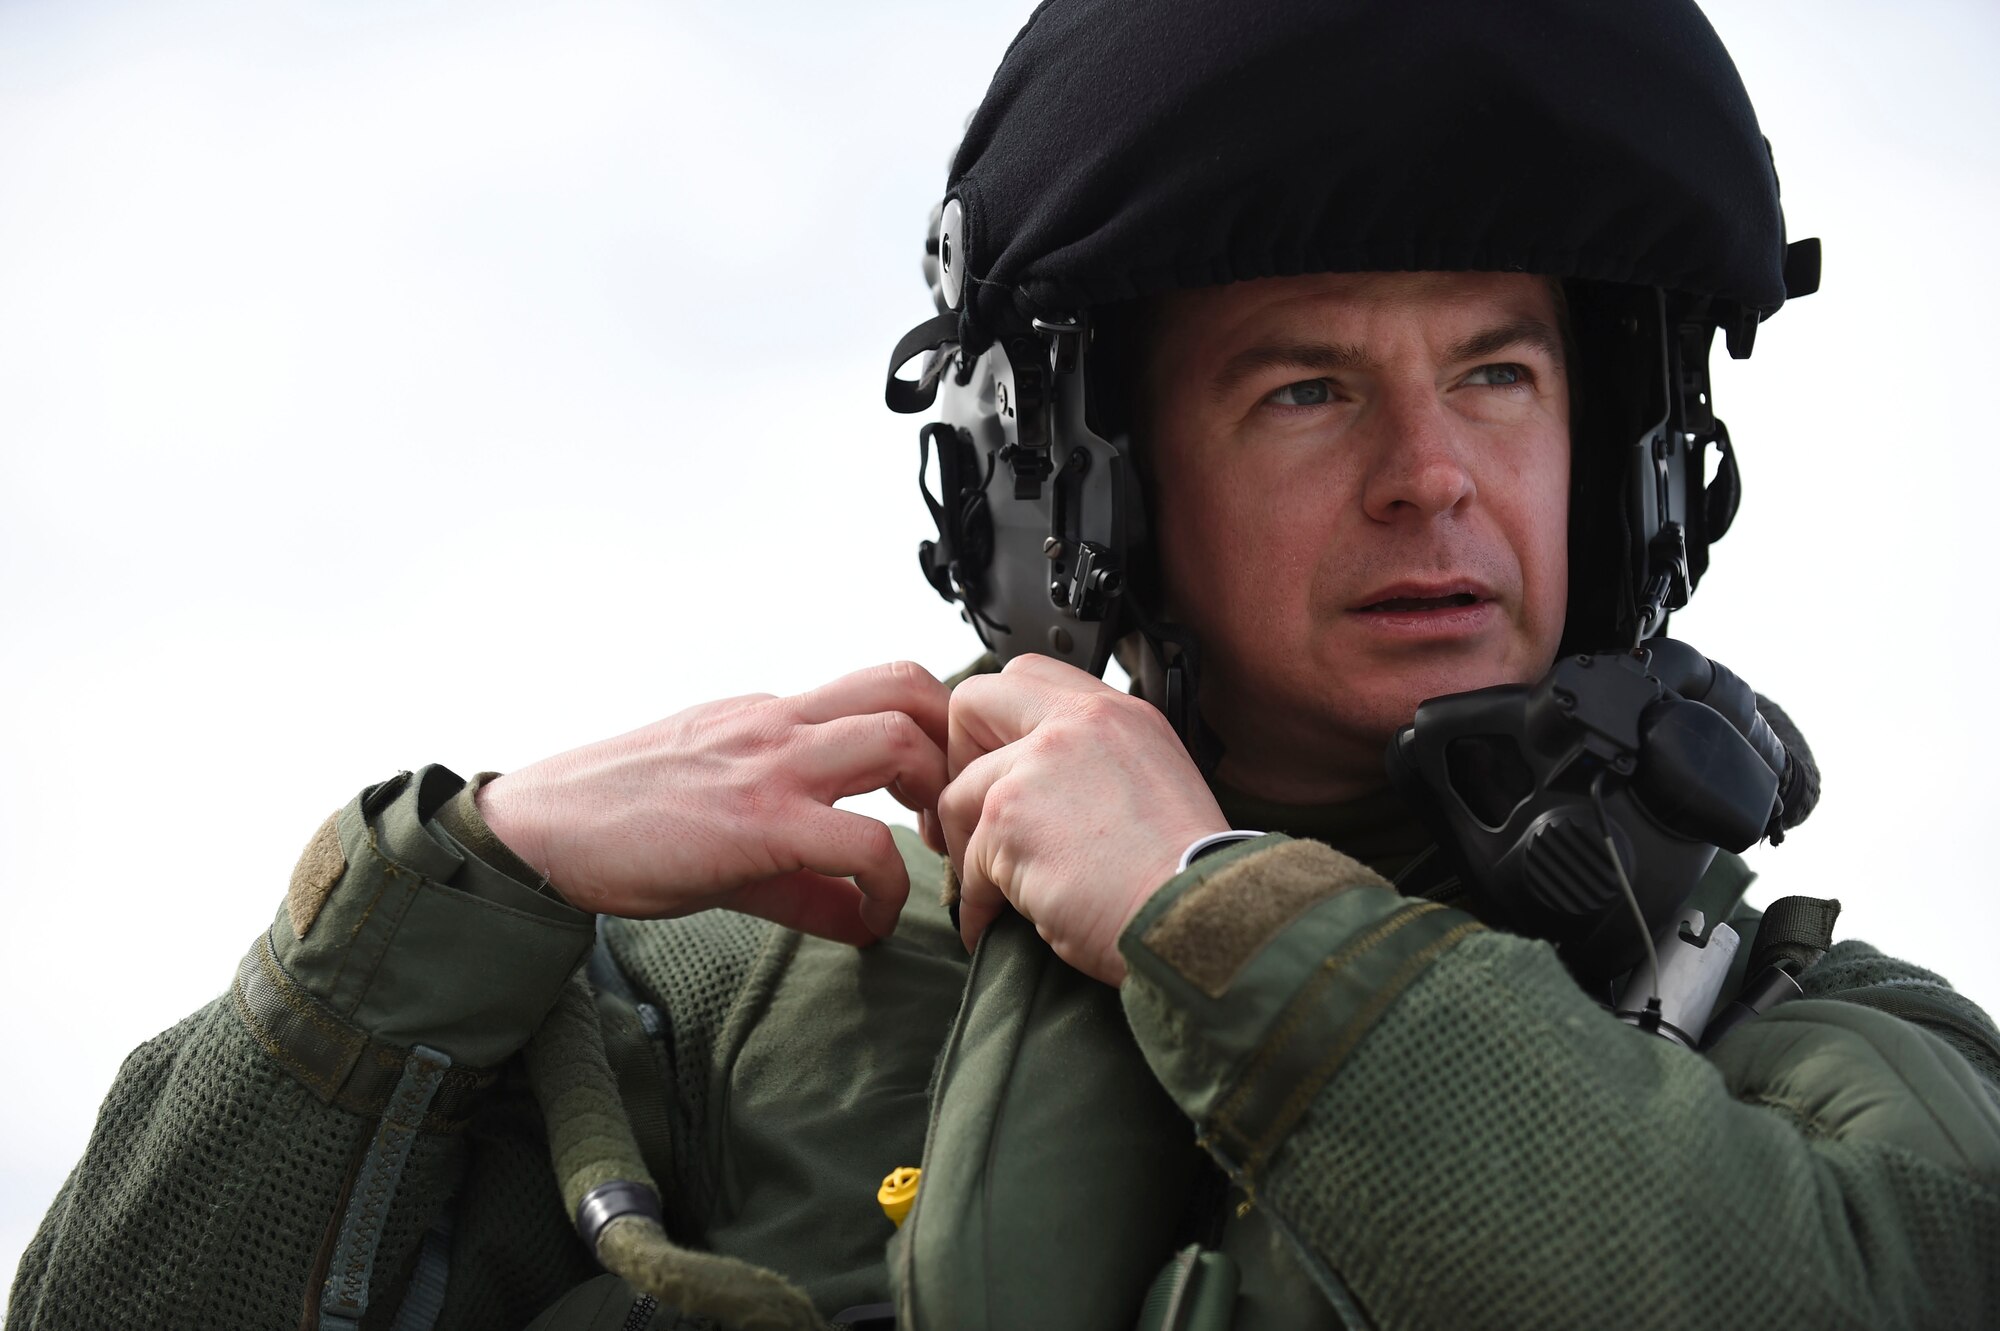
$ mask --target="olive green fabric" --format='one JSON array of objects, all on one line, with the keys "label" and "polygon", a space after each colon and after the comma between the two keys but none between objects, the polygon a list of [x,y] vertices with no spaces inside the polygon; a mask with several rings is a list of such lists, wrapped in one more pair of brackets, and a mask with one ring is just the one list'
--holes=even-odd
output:
[{"label": "olive green fabric", "polygon": [[1578,991],[1547,945],[1480,928],[1466,917],[1364,886],[1333,896],[1305,914],[1214,999],[1146,948],[1147,932],[1201,876],[1191,870],[1154,897],[1127,929],[1125,1006],[1148,1062],[1288,1249],[1294,1270],[1271,1274],[1352,1302],[1351,1318],[1378,1326],[1978,1326],[2000,1302],[2000,1143],[1994,1087],[1940,1037],[1842,1002],[1798,1002],[1731,1033],[1710,1060],[1617,1023]]},{"label": "olive green fabric", "polygon": [[337,1016],[394,1045],[426,1045],[448,1054],[456,1065],[490,1068],[515,1051],[554,1004],[564,981],[593,942],[590,918],[468,858],[427,822],[464,784],[446,769],[431,767],[375,789],[340,812],[340,840],[348,867],[302,939],[283,914],[268,934],[281,967]]},{"label": "olive green fabric", "polygon": [[626,1282],[607,1273],[579,1285],[534,1319],[526,1331],[653,1331],[657,1326],[670,1326],[674,1319],[670,1310],[663,1314],[654,1299],[637,1294]]},{"label": "olive green fabric", "polygon": [[[865,949],[772,929],[714,1042],[702,1136],[715,1164],[717,1191],[701,1235],[718,1252],[783,1271],[811,1295],[823,1312],[887,1299],[883,1249],[894,1230],[875,1197],[889,1171],[921,1161],[932,1071],[958,1006],[968,962],[956,931],[937,900],[940,861],[904,828],[896,837],[912,872],[911,899],[893,936]],[[656,936],[642,947],[669,948],[674,921],[631,932]],[[691,962],[685,951],[666,955],[681,967]]]},{"label": "olive green fabric", "polygon": [[1836,943],[1823,960],[1799,978],[1806,998],[1830,998],[1870,1007],[1923,1028],[1957,1051],[1990,1084],[2000,1085],[2000,1033],[1990,1016],[1935,973],[1886,956],[1864,942],[1848,939]]},{"label": "olive green fabric", "polygon": [[[890,1226],[873,1197],[884,1173],[923,1160],[927,1130],[941,1174],[921,1188],[910,1241],[916,1318],[936,1259],[985,1283],[985,1310],[954,1303],[955,1326],[1006,1325],[1007,1308],[1034,1308],[1029,1281],[1125,1284],[1092,1262],[1098,1250],[1166,1248],[1134,1281],[1088,1297],[1133,1308],[1181,1235],[1154,1240],[1162,1219],[1202,1223],[1241,1273],[1234,1325],[1252,1331],[1334,1326],[1947,1326],[1988,1324],[1999,1302],[2000,1174],[1993,1123],[2000,1045],[1989,1020],[1936,976],[1843,941],[1801,978],[1810,998],[1739,1029],[1705,1059],[1615,1023],[1579,992],[1545,945],[1485,929],[1456,909],[1414,901],[1304,847],[1266,866],[1282,835],[1228,847],[1164,886],[1121,940],[1133,977],[1118,997],[1052,971],[1029,930],[1006,925],[1012,965],[967,988],[967,960],[938,901],[939,859],[900,833],[914,888],[896,937],[861,952],[721,912],[665,922],[605,921],[603,938],[634,992],[615,1004],[617,1040],[661,1070],[665,1144],[648,1148],[676,1239],[776,1270],[809,1292],[822,1314],[891,1297]],[[455,1218],[440,1330],[625,1326],[637,1295],[597,1274],[558,1197],[543,1124],[516,1055],[592,942],[591,924],[480,843],[476,807],[449,772],[429,770],[365,792],[335,819],[344,868],[300,940],[286,911],[259,940],[295,998],[295,1030],[320,1013],[379,1052],[425,1042],[492,1078],[417,1140],[387,1213],[367,1325],[389,1327],[424,1231],[447,1205]],[[307,1083],[225,996],[133,1054],[108,1097],[90,1145],[22,1261],[7,1316],[9,1331],[156,1325],[244,1329],[308,1325],[329,1233],[345,1210],[348,1173],[377,1119]],[[1235,867],[1244,884],[1296,872],[1289,899],[1302,904],[1205,993],[1143,941],[1183,894]],[[1414,854],[1407,818],[1346,819],[1266,806],[1238,822],[1276,833],[1318,830],[1391,877]],[[1131,1203],[1089,1202],[1090,1238],[1033,1212],[1036,1173],[1054,1167]],[[1239,1186],[1215,1199],[1176,1182],[1200,1135]],[[1091,1105],[1146,1102],[1157,1108],[1116,1119],[1115,1153],[1099,1156]],[[947,1129],[997,1144],[978,1170],[937,1144]],[[972,1240],[1025,1232],[1042,1268],[1026,1273],[1011,1248]],[[1066,1050],[1050,1076],[1036,1054],[1003,1071],[992,1052]],[[1742,883],[1709,880],[1705,908],[1727,914]],[[688,1326],[669,1309],[638,1310],[638,1325]],[[1005,1210],[968,1212],[957,1180]],[[1015,1161],[1017,1132],[1039,1124],[1039,1147]]]},{"label": "olive green fabric", "polygon": [[1176,898],[1173,907],[1151,923],[1144,940],[1149,950],[1212,998],[1220,998],[1251,959],[1308,909],[1328,897],[1354,886],[1390,887],[1388,881],[1354,859],[1314,842],[1276,838],[1269,854],[1248,854],[1231,861],[1224,872],[1211,872]]},{"label": "olive green fabric", "polygon": [[526,864],[494,834],[481,815],[475,800],[480,789],[499,774],[495,772],[480,772],[468,780],[463,788],[437,808],[430,830],[469,860],[454,883],[483,895],[503,899],[512,898],[515,884],[533,884],[537,893],[556,901],[562,900],[537,867]]},{"label": "olive green fabric", "polygon": [[[522,1051],[525,1064],[543,1111],[555,1173],[567,1214],[581,1215],[586,1198],[607,1185],[635,1185],[657,1198],[659,1186],[642,1159],[609,1065],[590,984],[580,971]],[[690,1318],[709,1320],[742,1331],[820,1331],[823,1325],[808,1297],[775,1272],[721,1255],[680,1247],[667,1237],[657,1216],[641,1211],[617,1215],[593,1235],[595,1253],[606,1269],[648,1296]]]},{"label": "olive green fabric", "polygon": [[1169,1255],[1198,1161],[1184,1119],[1144,1070],[1113,991],[1061,962],[1024,919],[1009,913],[989,927],[973,961],[963,1003],[941,1056],[915,1205],[893,1242],[891,1261],[900,1326],[951,1328],[1004,1327],[1038,1331],[1086,1331],[1134,1324],[1148,1283]]},{"label": "olive green fabric", "polygon": [[[384,1096],[363,1094],[370,1068],[418,1042],[445,1049],[479,1087],[448,1115],[428,1115],[386,1209],[366,1327],[390,1324],[425,1228],[448,1202],[459,1212],[443,1326],[515,1326],[592,1272],[556,1197],[539,1117],[508,1057],[533,1031],[593,936],[589,918],[547,899],[500,902],[465,891],[466,863],[426,821],[462,784],[440,767],[368,788],[335,816],[344,868],[300,939],[285,908],[250,948],[245,965],[270,992],[253,1002],[241,983],[129,1057],[103,1106],[90,1144],[23,1259],[8,1306],[8,1328],[166,1326],[216,1328],[308,1326],[358,1156],[374,1135]],[[533,889],[509,880],[501,890],[536,898]]]}]

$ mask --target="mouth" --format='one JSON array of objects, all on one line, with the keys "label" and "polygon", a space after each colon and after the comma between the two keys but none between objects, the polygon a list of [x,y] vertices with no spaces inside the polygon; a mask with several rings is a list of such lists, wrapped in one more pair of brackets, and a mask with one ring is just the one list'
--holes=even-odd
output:
[{"label": "mouth", "polygon": [[1366,593],[1349,609],[1349,622],[1386,641],[1434,644],[1442,642],[1479,639],[1497,629],[1502,619],[1500,600],[1488,587],[1476,581],[1457,579],[1428,582],[1411,581],[1381,586]]},{"label": "mouth", "polygon": [[1421,596],[1401,595],[1386,597],[1354,608],[1360,613],[1406,613],[1458,609],[1478,604],[1483,599],[1469,592],[1455,592],[1436,596]]}]

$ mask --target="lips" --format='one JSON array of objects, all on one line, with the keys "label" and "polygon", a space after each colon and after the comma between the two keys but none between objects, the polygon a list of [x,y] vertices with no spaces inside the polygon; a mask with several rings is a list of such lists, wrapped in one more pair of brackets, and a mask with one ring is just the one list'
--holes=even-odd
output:
[{"label": "lips", "polygon": [[1362,612],[1409,612],[1458,608],[1477,604],[1479,599],[1469,593],[1453,593],[1438,597],[1420,597],[1406,596],[1388,597],[1356,608]]},{"label": "lips", "polygon": [[1455,580],[1438,583],[1401,583],[1378,588],[1366,594],[1350,607],[1355,613],[1402,614],[1459,610],[1494,599],[1489,589],[1476,583]]}]

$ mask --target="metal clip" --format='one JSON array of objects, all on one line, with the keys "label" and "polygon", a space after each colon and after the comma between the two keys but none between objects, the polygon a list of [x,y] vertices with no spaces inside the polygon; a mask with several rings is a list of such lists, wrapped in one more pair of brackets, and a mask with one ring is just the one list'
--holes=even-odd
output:
[{"label": "metal clip", "polygon": [[1048,318],[1037,317],[1031,320],[1031,326],[1048,341],[1050,349],[1051,369],[1057,375],[1071,373],[1075,370],[1077,345],[1084,328],[1083,320],[1073,315]]},{"label": "metal clip", "polygon": [[1080,620],[1095,621],[1105,618],[1111,603],[1122,591],[1122,573],[1117,569],[1111,550],[1090,541],[1077,544],[1075,561],[1067,580],[1058,579],[1051,587],[1052,599],[1069,615]]}]

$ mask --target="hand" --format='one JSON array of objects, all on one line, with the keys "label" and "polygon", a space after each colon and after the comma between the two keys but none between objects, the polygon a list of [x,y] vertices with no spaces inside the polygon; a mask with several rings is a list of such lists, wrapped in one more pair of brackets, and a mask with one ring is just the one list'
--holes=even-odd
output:
[{"label": "hand", "polygon": [[1155,707],[1054,659],[1033,655],[1016,658],[998,675],[974,676],[950,695],[948,756],[951,778],[936,807],[960,888],[960,926],[968,950],[1008,903],[1030,921],[1065,962],[1107,983],[1120,984],[1126,972],[1116,940],[1139,907],[1173,874],[1180,853],[1196,838],[1228,829],[1228,823],[1170,725]]},{"label": "hand", "polygon": [[673,917],[715,907],[734,909],[824,937],[864,945],[892,932],[910,888],[907,871],[885,823],[831,807],[840,798],[885,787],[913,812],[933,809],[945,780],[947,689],[920,666],[901,662],[852,674],[794,698],[752,695],[701,705],[622,736],[558,755],[492,781],[478,793],[479,810],[498,838],[580,909],[636,918]]}]

